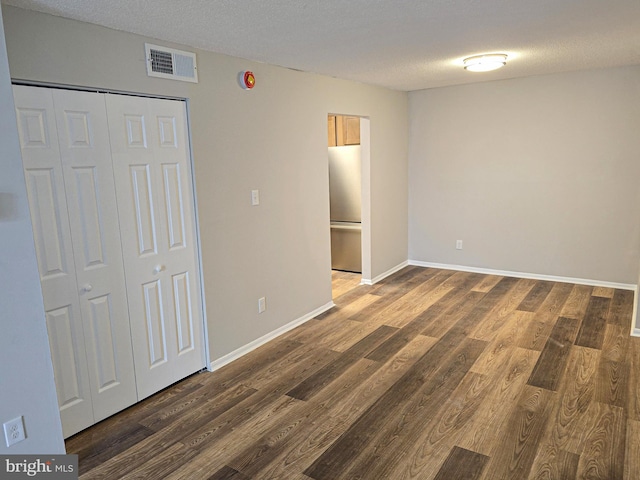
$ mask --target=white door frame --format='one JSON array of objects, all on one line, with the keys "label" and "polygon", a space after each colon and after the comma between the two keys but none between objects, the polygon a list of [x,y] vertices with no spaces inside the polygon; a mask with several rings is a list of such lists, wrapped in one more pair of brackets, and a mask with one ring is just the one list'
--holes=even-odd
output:
[{"label": "white door frame", "polygon": [[361,239],[362,245],[362,273],[361,284],[372,285],[372,264],[371,259],[372,255],[371,236],[371,163],[370,154],[371,150],[370,145],[370,118],[360,116],[360,123],[361,159],[361,196],[361,211],[362,233]]}]

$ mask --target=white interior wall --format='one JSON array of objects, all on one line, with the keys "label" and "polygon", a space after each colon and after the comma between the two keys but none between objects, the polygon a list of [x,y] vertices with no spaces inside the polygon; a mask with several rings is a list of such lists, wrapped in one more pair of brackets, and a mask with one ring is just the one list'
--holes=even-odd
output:
[{"label": "white interior wall", "polygon": [[65,452],[55,388],[41,291],[18,137],[12,91],[6,52],[3,28],[0,15],[0,155],[2,170],[0,177],[0,331],[0,424],[23,415],[27,439],[8,448],[5,443],[4,435],[0,433],[0,454],[60,454]]},{"label": "white interior wall", "polygon": [[[409,94],[410,116],[409,259],[416,261],[565,277],[633,285],[637,283],[640,254],[640,162],[637,157],[640,147],[640,66],[633,66],[483,83],[413,92]],[[456,250],[455,242],[463,239],[463,250]]]},{"label": "white interior wall", "polygon": [[[146,77],[144,42],[165,43],[85,23],[5,6],[5,24],[10,70],[14,79],[188,98],[189,104],[211,359],[217,360],[331,302],[328,176],[326,117],[329,112],[342,112],[370,118],[371,220],[371,273],[372,279],[406,261],[408,240],[407,198],[408,94],[315,75],[197,50],[199,84]],[[237,85],[238,72],[251,69],[257,75],[256,87],[249,92]],[[250,190],[259,188],[261,205],[251,207]],[[267,311],[257,315],[257,299],[266,295]],[[168,43],[169,47],[194,50]]]}]

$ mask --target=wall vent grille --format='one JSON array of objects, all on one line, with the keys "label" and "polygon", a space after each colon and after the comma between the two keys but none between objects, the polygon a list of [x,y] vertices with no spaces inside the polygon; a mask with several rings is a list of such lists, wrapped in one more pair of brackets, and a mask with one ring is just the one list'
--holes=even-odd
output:
[{"label": "wall vent grille", "polygon": [[198,82],[197,73],[196,57],[195,53],[187,52],[149,44],[145,44],[147,69],[147,76],[165,78],[196,83]]}]

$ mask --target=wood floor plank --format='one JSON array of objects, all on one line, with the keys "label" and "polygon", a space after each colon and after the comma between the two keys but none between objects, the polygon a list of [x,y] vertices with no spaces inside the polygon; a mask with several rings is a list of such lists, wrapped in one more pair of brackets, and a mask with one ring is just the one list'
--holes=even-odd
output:
[{"label": "wood floor plank", "polygon": [[304,366],[309,364],[309,360],[323,357],[323,361],[330,361],[338,357],[340,353],[323,347],[317,344],[307,345],[303,348],[297,349],[289,354],[275,361],[267,367],[255,372],[252,376],[245,379],[242,384],[254,389],[261,390],[279,382],[284,373],[297,376],[301,374],[301,370]]},{"label": "wood floor plank", "polygon": [[[539,456],[545,459],[537,464],[535,462],[528,479],[533,480],[555,479],[562,480],[574,480],[576,477],[580,456],[573,453],[562,450],[543,451],[541,452],[539,448]],[[552,447],[546,447],[550,450]]]},{"label": "wood floor plank", "polygon": [[577,345],[592,348],[601,349],[604,339],[604,335],[609,308],[611,300],[607,298],[592,296],[575,343]]},{"label": "wood floor plank", "polygon": [[[410,344],[395,358],[383,366],[375,376],[375,381],[352,389],[339,401],[334,401],[327,390],[321,391],[314,399],[314,406],[321,406],[332,412],[339,421],[330,420],[317,423],[317,428],[322,431],[305,433],[302,438],[312,440],[320,449],[300,470],[308,466],[322,450],[323,442],[330,442],[336,439],[358,415],[412,365],[414,360],[427,350],[434,340],[420,337]],[[298,407],[306,403],[291,398],[290,401],[282,406],[274,405],[272,413],[268,411],[263,420],[255,418],[226,435],[206,444],[201,457],[192,462],[191,476],[177,476],[174,478],[198,478],[216,462],[228,463],[237,452],[238,445],[245,443],[247,438],[258,438],[283,421],[288,422]],[[291,464],[305,461],[304,454],[302,459],[287,458],[288,465],[286,478],[292,477]],[[203,448],[198,435],[194,439],[197,446]],[[275,455],[273,461],[277,460],[277,453],[272,451],[270,458]]]},{"label": "wood floor plank", "polygon": [[365,307],[375,302],[379,302],[381,297],[371,294],[373,293],[360,293],[356,298],[347,304],[338,304],[324,314],[322,318],[320,316],[315,318],[323,320],[323,323],[328,323],[328,320],[336,318],[340,320],[344,320],[356,314]]},{"label": "wood floor plank", "polygon": [[627,395],[628,388],[627,384],[629,373],[629,366],[627,363],[612,361],[602,357],[600,362],[596,379],[594,401],[625,408],[628,400]]},{"label": "wood floor plank", "polygon": [[471,421],[467,422],[458,439],[456,445],[488,456],[492,455],[496,441],[506,433],[509,409],[515,405],[539,356],[539,352],[521,348],[517,348],[509,359],[504,372],[496,373],[496,381],[483,400]]},{"label": "wood floor plank", "polygon": [[633,310],[634,292],[629,290],[619,290],[619,289],[614,292],[612,299],[607,323],[617,325],[629,332],[631,325],[630,323]]},{"label": "wood floor plank", "polygon": [[[372,443],[373,448],[368,448],[351,465],[346,474],[351,478],[370,478],[378,475],[382,478],[390,478],[391,473],[400,458],[405,458],[407,450],[418,442],[431,423],[440,424],[441,416],[450,419],[460,416],[461,421],[470,415],[481,391],[486,384],[477,374],[472,374],[467,383],[464,382],[470,368],[485,347],[485,342],[469,339],[465,339],[453,355],[450,363],[445,361],[440,369],[435,371],[433,375],[405,406],[397,412],[375,437]],[[454,405],[451,411],[446,400],[452,397],[456,391],[462,391],[462,410],[458,409],[459,405]]]},{"label": "wood floor plank", "polygon": [[[380,302],[376,303],[377,310],[374,312],[367,313],[367,321],[377,324],[383,324],[400,328],[416,315],[448,293],[454,286],[448,285],[447,280],[455,276],[453,271],[442,271],[410,289],[411,290],[404,291],[402,295],[383,305]],[[360,321],[362,320],[362,315],[359,313],[350,318]]]},{"label": "wood floor plank", "polygon": [[116,478],[120,478],[132,472],[138,472],[149,459],[158,457],[168,448],[179,442],[169,437],[165,440],[161,439],[162,434],[154,433],[131,447],[113,456],[111,456],[105,461],[88,470],[81,469],[80,479],[99,479],[110,480]]},{"label": "wood floor plank", "polygon": [[593,296],[597,296],[607,298],[613,298],[614,292],[615,294],[615,289],[607,287],[595,287],[592,294]]},{"label": "wood floor plank", "polygon": [[434,478],[434,480],[443,480],[458,479],[475,480],[479,478],[487,462],[488,457],[459,447],[454,447],[442,467]]},{"label": "wood floor plank", "polygon": [[553,282],[545,281],[538,281],[526,297],[525,297],[517,308],[517,310],[529,312],[536,312],[549,294],[554,284]]},{"label": "wood floor plank", "polygon": [[261,371],[268,368],[275,362],[304,346],[302,342],[292,341],[286,337],[277,339],[274,342],[264,345],[253,351],[251,357],[244,356],[226,365],[215,372],[215,375],[210,375],[202,379],[202,383],[211,387],[216,391],[222,391],[230,386],[239,384]]},{"label": "wood floor plank", "polygon": [[609,480],[623,478],[626,435],[626,420],[623,409],[593,401],[592,406],[593,417],[592,427],[584,433],[584,446],[581,454],[576,478],[583,478]]},{"label": "wood floor plank", "polygon": [[627,414],[629,419],[633,420],[640,421],[640,388],[638,387],[640,384],[640,337],[631,337],[629,340],[628,359],[629,365],[629,378],[627,394]]},{"label": "wood floor plank", "polygon": [[234,469],[228,466],[225,466],[206,479],[209,480],[250,480],[250,478]]},{"label": "wood floor plank", "polygon": [[399,288],[403,292],[407,292],[417,285],[439,273],[439,269],[426,268],[422,268],[415,266],[407,266],[395,274],[385,278],[375,285],[375,294],[382,297],[386,297],[391,295],[395,297]]},{"label": "wood floor plank", "polygon": [[137,423],[134,423],[113,431],[109,434],[105,434],[99,441],[86,444],[84,446],[72,451],[79,456],[79,474],[81,475],[89,471],[109,459],[110,457],[115,456],[133,447],[137,444],[153,434],[153,431]]},{"label": "wood floor plank", "polygon": [[559,313],[560,316],[577,319],[581,320],[584,316],[589,304],[594,287],[583,285],[574,285],[565,303]]},{"label": "wood floor plank", "polygon": [[190,395],[182,397],[179,401],[174,402],[166,407],[158,409],[140,421],[141,424],[156,432],[169,425],[173,422],[183,417],[183,414],[189,410],[193,410],[197,406],[201,408],[195,409],[199,412],[203,412],[211,410],[202,407],[206,402],[214,410],[222,412],[256,392],[256,390],[241,384],[236,387],[230,388],[226,390],[220,395],[212,398],[207,389],[201,389],[194,392]]},{"label": "wood floor plank", "polygon": [[[542,444],[550,446],[551,450],[547,451],[557,453],[562,450],[577,454],[581,452],[579,439],[580,425],[587,420],[589,407],[593,401],[595,386],[595,380],[600,357],[600,351],[583,347],[572,347],[564,382],[558,392],[558,400],[555,404],[550,419]],[[541,461],[552,461],[541,456]]]},{"label": "wood floor plank", "polygon": [[484,478],[495,480],[511,479],[515,480],[526,479],[531,469],[536,453],[536,447],[544,432],[545,426],[551,409],[550,406],[556,394],[548,390],[527,385],[523,390],[522,394],[508,421],[508,426],[501,441],[496,443],[493,455],[486,469]]},{"label": "wood floor plank", "polygon": [[344,370],[361,358],[363,358],[394,333],[397,329],[383,325],[351,347],[333,361],[304,380],[286,393],[288,396],[302,400],[307,400],[327,385],[344,372]]},{"label": "wood floor plank", "polygon": [[511,290],[501,301],[496,303],[491,312],[484,321],[478,323],[470,334],[471,338],[487,341],[492,341],[512,313],[515,312],[518,306],[535,285],[535,281],[527,279],[520,279]]},{"label": "wood floor plank", "polygon": [[574,319],[563,317],[559,317],[545,345],[530,377],[527,383],[532,386],[536,386],[550,390],[556,391],[561,378],[565,371],[570,352],[578,330],[579,322]]},{"label": "wood floor plank", "polygon": [[367,358],[377,361],[386,361],[419,334],[425,330],[427,326],[434,322],[449,309],[454,306],[459,312],[458,303],[465,292],[456,288],[451,290],[437,301],[432,303],[412,320],[396,332],[384,342],[366,356]]},{"label": "wood floor plank", "polygon": [[503,277],[498,275],[484,275],[478,284],[472,288],[472,291],[486,293],[492,289]]},{"label": "wood floor plank", "polygon": [[627,422],[624,469],[624,480],[631,480],[636,479],[640,470],[640,422],[633,420],[628,420]]},{"label": "wood floor plank", "polygon": [[604,340],[602,350],[604,359],[605,358],[612,361],[625,362],[627,359],[627,352],[630,338],[629,333],[629,329],[614,323],[608,323],[605,328]]},{"label": "wood floor plank", "polygon": [[426,337],[417,337],[402,350],[397,355],[382,366],[371,379],[371,382],[363,383],[349,390],[344,390],[344,396],[336,397],[334,392],[324,390],[314,398],[313,402],[325,406],[328,412],[328,416],[325,421],[316,423],[315,430],[310,431],[302,440],[297,443],[296,447],[273,458],[270,464],[264,468],[256,478],[288,478],[292,471],[301,472],[310,466],[313,461],[328,447],[381,395],[386,391],[426,352],[436,339],[430,339]]},{"label": "wood floor plank", "polygon": [[477,328],[478,324],[493,311],[498,311],[502,309],[505,302],[509,302],[508,294],[519,285],[519,280],[511,277],[503,277],[489,292],[485,294],[473,292],[466,296],[460,307],[464,312],[461,318],[459,312],[449,310],[454,319],[463,319],[452,322],[448,315],[443,317],[438,323],[442,330],[438,331],[433,330],[438,327],[434,321],[422,332],[427,336],[438,337],[450,336],[451,331],[454,338],[461,335],[467,335]]},{"label": "wood floor plank", "polygon": [[234,468],[252,478],[264,469],[276,458],[293,445],[297,438],[304,438],[310,436],[315,428],[315,423],[311,420],[326,408],[325,407],[312,404],[299,404],[297,408],[290,411],[288,415],[244,449],[237,453],[228,463]]},{"label": "wood floor plank", "polygon": [[[367,378],[379,369],[380,365],[369,360],[362,359],[340,377],[342,384],[333,389],[329,395],[327,389],[323,390],[324,396],[323,401],[310,403],[308,407],[304,403],[300,402],[259,438],[252,444],[228,461],[229,465],[242,472],[251,478],[255,478],[270,467],[269,466],[291,450],[300,438],[317,438],[318,425],[308,419],[317,417],[317,411],[328,411],[332,403],[332,399],[337,397],[342,393],[357,388]],[[289,474],[292,468],[291,458],[289,458]]]},{"label": "wood floor plank", "polygon": [[[250,388],[239,395],[234,396],[224,403],[220,403],[216,397],[212,402],[207,401],[201,408],[191,410],[180,418],[154,433],[155,440],[166,445],[178,442],[186,444],[188,440],[195,436],[204,429],[214,432],[221,437],[229,432],[229,412],[240,410],[244,412],[250,412],[252,407],[260,405],[259,400],[265,400],[260,391],[255,393]],[[199,438],[201,444],[205,440]]]},{"label": "wood floor plank", "polygon": [[[433,353],[439,343],[427,352],[394,386],[383,395],[328,449],[303,473],[317,480],[338,478],[348,470],[353,479],[362,474],[366,479],[372,467],[379,465],[375,457],[369,456],[363,448],[366,444],[375,439],[386,444],[388,438],[394,438],[402,434],[403,421],[398,425],[389,417],[406,399],[410,399],[410,407],[404,408],[397,414],[405,418],[424,418],[424,412],[430,412],[442,406],[442,401],[448,393],[454,389],[464,376],[486,344],[480,341],[466,339],[459,348],[450,355],[452,362],[441,365],[432,365],[430,369],[427,364],[434,360]],[[390,426],[394,429],[389,432],[384,430],[384,426]],[[352,471],[359,468],[357,475]],[[425,370],[433,374],[425,375]],[[416,396],[417,391],[423,392]],[[361,458],[364,453],[367,458]],[[376,451],[372,449],[369,453]]]},{"label": "wood floor plank", "polygon": [[250,431],[256,432],[258,428],[267,428],[274,416],[274,412],[281,412],[293,404],[291,397],[286,396],[285,393],[303,380],[322,368],[336,357],[321,349],[315,350],[309,349],[309,360],[303,365],[290,367],[289,371],[283,371],[282,377],[275,380],[256,393],[231,408],[208,423],[196,425],[196,430],[188,425],[179,426],[185,431],[180,436],[183,443],[189,447],[202,450],[213,444],[222,440],[231,433],[246,428]]},{"label": "wood floor plank", "polygon": [[331,348],[332,351],[342,354],[348,350],[381,327],[379,323],[355,321],[349,320],[344,322],[343,323],[342,334],[338,334],[332,337]]},{"label": "wood floor plank", "polygon": [[[438,338],[442,337],[461,319],[468,316],[475,310],[477,305],[484,298],[485,293],[470,291],[459,302],[449,308],[444,312],[431,320],[426,322],[426,327],[421,331],[422,335]],[[430,316],[430,312],[425,312],[425,316]]]},{"label": "wood floor plank", "polygon": [[385,478],[397,478],[414,479],[431,478],[436,475],[440,467],[457,443],[460,433],[475,414],[480,404],[489,390],[495,386],[493,380],[486,375],[469,372],[451,395],[437,415],[433,415],[420,431],[419,435],[402,447],[406,461],[391,464]]},{"label": "wood floor plank", "polygon": [[332,298],[338,298],[359,286],[362,278],[361,274],[347,272],[343,272],[334,270],[332,273]]},{"label": "wood floor plank", "polygon": [[117,436],[149,416],[175,402],[179,402],[181,398],[203,387],[200,383],[192,383],[193,376],[183,383],[178,384],[153,395],[142,402],[134,405],[126,410],[126,415],[115,415],[67,439],[65,443],[68,451],[72,451],[82,456],[88,455],[92,452],[100,452],[110,443],[113,436]]},{"label": "wood floor plank", "polygon": [[439,274],[443,277],[447,274],[453,274],[449,272],[444,273],[434,269],[426,269],[415,274],[403,282],[398,284],[392,283],[385,284],[375,292],[381,297],[378,301],[371,304],[349,317],[350,319],[358,321],[364,321],[379,313],[382,309],[386,308],[415,288],[435,276]]},{"label": "wood floor plank", "polygon": [[[189,448],[198,453],[183,469],[177,470],[166,478],[169,480],[187,480],[203,478],[230,463],[237,453],[247,446],[248,442],[254,442],[265,434],[276,425],[296,415],[301,406],[306,403],[286,396],[265,397],[260,405],[250,414],[245,416],[243,411],[230,413],[231,417],[227,417],[224,422],[219,422],[213,425],[208,425],[182,441]],[[231,428],[233,417],[239,413],[241,418],[239,425],[235,428]]]},{"label": "wood floor plank", "polygon": [[332,273],[335,307],[216,371],[196,374],[66,441],[68,453],[80,453],[81,479],[160,478],[164,480],[245,479],[321,480],[326,478],[432,480],[436,478],[547,479],[636,478],[640,454],[640,338],[629,337],[634,303],[633,291],[458,272],[411,266],[405,268],[374,285],[356,285],[358,277],[342,272]]},{"label": "wood floor plank", "polygon": [[198,452],[188,449],[183,444],[174,444],[169,447],[154,457],[150,457],[147,461],[135,470],[121,477],[124,480],[130,480],[137,479],[141,480],[148,479],[155,479],[166,478],[169,474],[178,469],[184,464],[189,462]]},{"label": "wood floor plank", "polygon": [[[520,338],[519,346],[523,348],[527,348],[541,351],[544,347],[556,321],[561,312],[565,310],[565,306],[570,299],[572,294],[575,289],[573,285],[564,283],[555,283],[551,291],[534,315],[527,329]],[[574,317],[567,316],[569,319]]]},{"label": "wood floor plank", "polygon": [[348,320],[352,315],[358,312],[364,307],[372,304],[371,299],[379,299],[375,296],[370,294],[365,294],[345,306],[337,306],[326,312],[322,318],[316,317],[300,327],[294,329],[283,336],[286,340],[305,344],[318,339],[343,334],[343,330],[344,322]]},{"label": "wood floor plank", "polygon": [[491,341],[481,356],[471,369],[474,372],[490,375],[501,369],[503,365],[507,364],[509,359],[517,347],[521,333],[527,328],[534,314],[534,312],[514,311],[505,321],[501,329],[498,331],[495,339]]}]

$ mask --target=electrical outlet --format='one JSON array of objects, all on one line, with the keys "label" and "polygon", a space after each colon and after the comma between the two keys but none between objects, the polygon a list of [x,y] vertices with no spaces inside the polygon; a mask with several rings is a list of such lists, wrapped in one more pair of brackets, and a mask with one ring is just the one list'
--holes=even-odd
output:
[{"label": "electrical outlet", "polygon": [[21,441],[25,440],[26,437],[24,428],[23,417],[21,416],[4,423],[3,426],[7,448]]},{"label": "electrical outlet", "polygon": [[456,249],[461,250],[462,250],[463,246],[463,241],[461,240],[457,240],[456,243]]},{"label": "electrical outlet", "polygon": [[258,301],[258,313],[263,313],[266,309],[266,299],[265,297],[261,297]]},{"label": "electrical outlet", "polygon": [[251,200],[252,206],[256,206],[260,204],[259,191],[260,190],[252,190],[251,193]]}]

